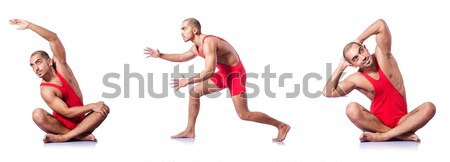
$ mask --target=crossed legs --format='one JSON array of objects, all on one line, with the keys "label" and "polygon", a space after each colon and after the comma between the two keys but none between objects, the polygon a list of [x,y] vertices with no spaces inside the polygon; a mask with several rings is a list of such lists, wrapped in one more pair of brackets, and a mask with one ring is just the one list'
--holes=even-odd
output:
[{"label": "crossed legs", "polygon": [[356,126],[363,131],[362,135],[360,137],[360,141],[386,141],[390,139],[395,138],[401,140],[416,141],[420,141],[419,137],[414,133],[428,123],[428,121],[432,119],[435,113],[436,109],[434,104],[430,102],[426,102],[422,104],[412,111],[410,112],[400,119],[398,126],[391,128],[381,123],[377,118],[361,105],[355,102],[352,102],[347,106],[346,113],[351,122]]},{"label": "crossed legs", "polygon": [[100,113],[94,112],[89,113],[83,120],[75,129],[71,130],[65,127],[55,118],[48,112],[41,108],[36,108],[33,112],[32,116],[33,120],[40,129],[47,133],[43,140],[45,143],[52,142],[63,142],[68,141],[74,139],[74,140],[91,141],[96,141],[96,137],[91,134],[106,118],[108,116]]}]

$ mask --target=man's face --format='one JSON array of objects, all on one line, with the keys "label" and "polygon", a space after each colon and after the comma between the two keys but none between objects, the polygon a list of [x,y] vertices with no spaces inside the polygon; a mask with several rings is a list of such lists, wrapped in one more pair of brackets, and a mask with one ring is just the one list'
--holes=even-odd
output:
[{"label": "man's face", "polygon": [[50,70],[51,64],[51,59],[49,58],[45,59],[47,58],[42,57],[42,55],[40,54],[36,54],[30,57],[30,65],[35,73],[36,73],[39,78],[43,78],[48,72]]},{"label": "man's face", "polygon": [[349,63],[353,66],[361,68],[370,67],[373,63],[373,59],[370,54],[366,47],[364,45],[354,44],[353,44],[350,50],[347,51],[345,56],[349,61],[350,59]]},{"label": "man's face", "polygon": [[193,29],[189,24],[189,22],[185,21],[184,21],[181,26],[181,34],[183,38],[184,41],[186,42],[192,40],[194,38],[194,34]]}]

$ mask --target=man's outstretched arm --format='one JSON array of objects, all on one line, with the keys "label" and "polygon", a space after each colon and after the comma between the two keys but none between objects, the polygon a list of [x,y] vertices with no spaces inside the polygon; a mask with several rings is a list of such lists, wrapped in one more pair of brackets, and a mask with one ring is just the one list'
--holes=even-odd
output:
[{"label": "man's outstretched arm", "polygon": [[355,88],[355,84],[349,80],[351,79],[349,78],[344,79],[342,82],[338,82],[341,76],[345,70],[349,65],[349,63],[342,57],[341,61],[339,65],[332,75],[328,80],[323,90],[323,95],[327,97],[337,97],[344,96],[351,92]]},{"label": "man's outstretched arm", "polygon": [[60,63],[64,65],[68,65],[66,63],[66,53],[63,45],[57,35],[57,34],[49,30],[38,25],[32,23],[25,20],[19,19],[11,19],[9,24],[20,26],[16,29],[22,30],[29,29],[33,31],[48,41],[53,54],[53,60],[58,63]]},{"label": "man's outstretched arm", "polygon": [[154,49],[147,47],[144,50],[144,54],[148,55],[147,58],[151,57],[164,59],[165,60],[173,62],[183,62],[188,61],[196,57],[196,55],[193,51],[194,46],[189,50],[184,53],[180,54],[170,54],[160,53],[158,49]]}]

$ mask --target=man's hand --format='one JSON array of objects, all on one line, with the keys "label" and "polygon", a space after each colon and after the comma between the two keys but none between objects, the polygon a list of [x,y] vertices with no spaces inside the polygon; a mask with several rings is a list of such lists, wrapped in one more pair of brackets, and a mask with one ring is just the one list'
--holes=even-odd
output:
[{"label": "man's hand", "polygon": [[173,79],[171,84],[172,86],[172,88],[176,89],[174,90],[179,90],[179,89],[188,85],[189,84],[189,80],[188,78],[184,78],[184,76],[182,75],[183,78],[179,79]]},{"label": "man's hand", "polygon": [[15,25],[19,26],[16,28],[19,30],[23,30],[28,29],[28,27],[30,23],[31,22],[25,21],[27,20],[17,19],[13,19],[9,20],[9,22],[11,25]]},{"label": "man's hand", "polygon": [[98,102],[93,104],[93,106],[92,111],[100,113],[104,115],[105,115],[109,114],[109,110],[110,111],[108,106],[102,101],[100,101]]},{"label": "man's hand", "polygon": [[157,58],[159,58],[161,54],[157,48],[156,50],[148,47],[147,46],[144,50],[144,54],[148,55],[146,58],[152,57]]},{"label": "man's hand", "polygon": [[340,61],[340,65],[344,67],[345,68],[349,66],[352,66],[343,56]]}]

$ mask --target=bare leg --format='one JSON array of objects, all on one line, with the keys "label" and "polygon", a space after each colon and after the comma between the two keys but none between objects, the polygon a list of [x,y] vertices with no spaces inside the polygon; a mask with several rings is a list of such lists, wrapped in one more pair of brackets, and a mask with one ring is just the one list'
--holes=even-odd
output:
[{"label": "bare leg", "polygon": [[[34,110],[32,114],[32,118],[35,123],[40,129],[49,134],[65,134],[71,131],[71,130],[62,125],[60,122],[49,113],[43,109],[42,108],[38,108]],[[90,133],[87,133],[74,137],[74,139],[79,140],[88,140],[95,139],[95,137]]]},{"label": "bare leg", "polygon": [[[102,114],[97,112],[93,112],[89,114],[88,114],[78,126],[74,129],[65,134],[60,135],[52,134],[50,133],[45,136],[44,141],[45,143],[50,142],[63,142],[68,141],[73,138],[81,135],[82,139],[85,140],[89,140],[96,141],[95,137],[89,133],[93,132],[106,118],[108,114]],[[110,109],[105,105],[108,110]]]},{"label": "bare leg", "polygon": [[271,139],[276,142],[280,142],[284,140],[286,137],[290,129],[289,125],[279,121],[261,112],[253,112],[249,111],[247,103],[247,97],[246,93],[241,93],[243,94],[236,95],[232,97],[233,102],[237,113],[242,120],[254,121],[255,122],[266,124],[274,126],[279,129],[278,130],[278,137]]},{"label": "bare leg", "polygon": [[419,106],[415,109],[403,117],[399,122],[398,126],[386,132],[382,133],[375,133],[365,132],[362,136],[364,140],[373,141],[385,141],[391,138],[397,137],[399,136],[407,140],[420,141],[420,139],[414,134],[410,132],[415,132],[424,126],[434,117],[436,109],[434,104],[430,102],[426,102]]},{"label": "bare leg", "polygon": [[[355,102],[352,102],[347,106],[346,113],[348,117],[355,126],[356,126],[363,131],[363,132],[360,137],[361,142],[362,141],[369,141],[366,136],[369,136],[373,134],[378,134],[390,131],[391,129],[392,128],[388,127],[379,121],[379,119],[368,111],[368,110],[359,104]],[[406,133],[392,138],[395,138],[401,140],[413,140],[418,139],[417,134],[416,136],[413,132],[411,133]],[[387,140],[391,139],[390,137],[389,139],[385,139]]]},{"label": "bare leg", "polygon": [[199,112],[200,106],[200,97],[207,94],[215,92],[222,90],[216,86],[211,80],[207,80],[200,83],[190,90],[189,107],[189,111],[187,128],[183,131],[176,135],[170,137],[173,138],[195,138],[195,125],[197,117]]},{"label": "bare leg", "polygon": [[385,125],[374,115],[361,105],[355,102],[350,102],[352,103],[349,103],[346,109],[346,113],[351,122],[360,129],[364,132],[370,131],[371,132],[386,132],[390,130],[391,128]]}]

